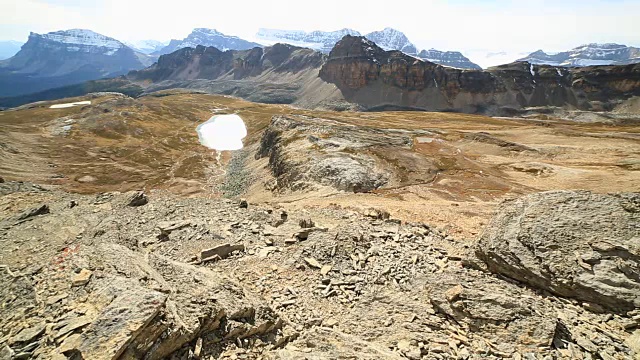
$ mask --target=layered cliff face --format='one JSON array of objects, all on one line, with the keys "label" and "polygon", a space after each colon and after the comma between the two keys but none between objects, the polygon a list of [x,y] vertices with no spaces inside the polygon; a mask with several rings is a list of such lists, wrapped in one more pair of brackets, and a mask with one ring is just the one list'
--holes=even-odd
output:
[{"label": "layered cliff face", "polygon": [[149,80],[156,82],[167,80],[187,80],[200,79],[215,80],[223,78],[236,80],[260,75],[268,71],[279,73],[289,72],[294,73],[311,69],[317,69],[323,64],[324,56],[315,51],[284,44],[277,44],[273,46],[262,48],[258,47],[248,50],[239,51],[233,50],[221,51],[214,47],[197,46],[196,48],[185,48],[170,54],[161,56],[156,64],[144,70],[131,72],[128,77],[135,80]]},{"label": "layered cliff face", "polygon": [[293,104],[306,107],[318,107],[328,101],[343,101],[335,85],[324,82],[317,75],[327,56],[314,50],[283,44],[276,44],[265,48],[258,47],[248,50],[237,51],[235,50],[221,51],[216,48],[200,46],[182,49],[170,54],[161,56],[156,64],[146,69],[129,73],[127,78],[138,85],[143,86],[150,92],[172,88],[185,88],[219,94],[231,95],[257,102]]},{"label": "layered cliff face", "polygon": [[428,110],[498,113],[507,109],[519,109],[536,106],[554,106],[576,108],[586,110],[608,110],[619,101],[640,94],[640,65],[594,67],[578,69],[572,69],[535,65],[523,62],[515,63],[492,68],[486,71],[457,69],[445,67],[409,56],[397,51],[385,51],[372,42],[362,37],[346,36],[336,45],[320,72],[320,78],[336,85],[348,101],[355,102],[369,109],[382,108],[414,108]]}]

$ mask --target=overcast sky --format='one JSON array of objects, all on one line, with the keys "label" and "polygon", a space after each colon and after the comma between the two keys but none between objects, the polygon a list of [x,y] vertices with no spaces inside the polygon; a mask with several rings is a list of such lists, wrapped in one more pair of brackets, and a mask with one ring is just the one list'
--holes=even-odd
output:
[{"label": "overcast sky", "polygon": [[335,30],[348,27],[364,33],[388,27],[392,27],[404,32],[419,49],[432,47],[440,50],[459,50],[468,54],[504,51],[511,53],[526,53],[536,50],[561,51],[589,42],[615,42],[640,47],[640,0],[488,0],[484,1],[456,0],[355,1],[347,0],[306,1],[300,0],[245,0],[241,1],[193,0],[166,1],[152,0],[0,0],[0,40],[26,40],[30,31],[41,33],[72,28],[86,28],[123,41],[132,41],[146,39],[166,40],[185,37],[195,27],[214,28],[222,32],[250,39],[260,27],[305,30]]}]

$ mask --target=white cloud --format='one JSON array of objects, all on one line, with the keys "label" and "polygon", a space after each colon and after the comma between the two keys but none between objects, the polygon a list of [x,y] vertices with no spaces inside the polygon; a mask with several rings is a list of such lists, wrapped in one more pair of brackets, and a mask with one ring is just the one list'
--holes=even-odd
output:
[{"label": "white cloud", "polygon": [[537,50],[560,51],[588,42],[617,42],[640,46],[640,23],[636,20],[640,10],[640,2],[636,0],[582,0],[539,0],[517,1],[504,0],[482,1],[460,0],[406,0],[400,3],[379,0],[361,1],[327,0],[310,3],[297,0],[250,0],[240,1],[184,0],[168,3],[155,0],[103,0],[99,1],[61,0],[0,0],[0,13],[9,14],[0,20],[0,38],[13,39],[26,38],[26,30],[44,32],[77,27],[90,29],[124,41],[148,39],[165,40],[184,37],[195,27],[215,28],[226,33],[249,38],[261,27],[310,30],[334,30],[348,26],[364,33],[390,26],[403,31],[420,48],[437,48],[443,50],[459,50],[470,54],[504,51],[515,54]]}]

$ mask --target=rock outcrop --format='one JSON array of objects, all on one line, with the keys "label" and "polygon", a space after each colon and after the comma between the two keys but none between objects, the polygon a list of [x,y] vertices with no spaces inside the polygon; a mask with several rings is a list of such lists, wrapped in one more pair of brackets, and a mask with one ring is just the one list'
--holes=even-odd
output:
[{"label": "rock outcrop", "polygon": [[242,51],[232,50],[222,51],[214,47],[198,46],[194,48],[184,48],[170,54],[161,56],[156,64],[144,70],[131,72],[128,77],[138,81],[152,81],[205,79],[209,80],[226,79],[238,80],[249,77],[261,75],[269,70],[278,73],[295,72],[319,68],[322,64],[324,59],[323,55],[312,50],[284,44],[277,44],[266,48],[257,47]]},{"label": "rock outcrop", "polygon": [[534,287],[546,290],[554,294],[578,299],[585,302],[598,304],[613,311],[624,312],[640,307],[640,193],[628,193],[613,195],[597,194],[584,191],[555,191],[530,195],[504,205],[482,236],[476,250],[477,255],[485,261],[491,271],[496,272]]},{"label": "rock outcrop", "polygon": [[[422,134],[395,129],[384,130],[341,124],[330,120],[313,118],[302,116],[274,116],[269,127],[264,131],[255,159],[268,158],[268,166],[276,180],[278,189],[307,190],[320,186],[328,186],[337,190],[352,192],[368,192],[388,186],[404,186],[431,181],[439,171],[435,161],[417,157],[411,150],[413,136]],[[308,159],[315,159],[311,163]]]}]

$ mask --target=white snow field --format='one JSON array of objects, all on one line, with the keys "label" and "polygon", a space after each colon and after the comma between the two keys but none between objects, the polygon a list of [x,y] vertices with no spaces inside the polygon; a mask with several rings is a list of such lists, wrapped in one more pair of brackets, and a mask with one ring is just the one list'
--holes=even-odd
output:
[{"label": "white snow field", "polygon": [[238,150],[243,148],[242,139],[247,136],[247,130],[243,120],[237,115],[231,114],[229,115],[216,115],[212,117],[207,121],[196,128],[199,138],[201,144],[209,148],[219,151],[225,151]]},{"label": "white snow field", "polygon": [[90,105],[91,103],[91,101],[79,101],[81,102],[77,102],[60,104],[51,105],[50,108],[51,109],[57,109],[68,108],[81,105]]}]

